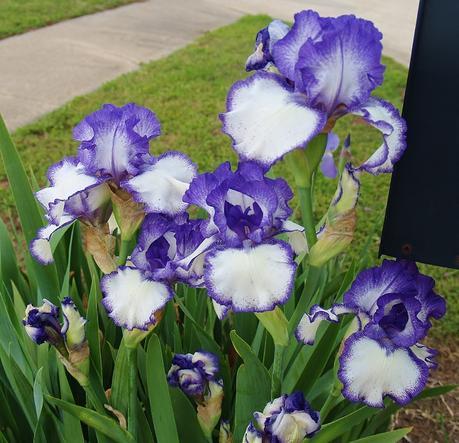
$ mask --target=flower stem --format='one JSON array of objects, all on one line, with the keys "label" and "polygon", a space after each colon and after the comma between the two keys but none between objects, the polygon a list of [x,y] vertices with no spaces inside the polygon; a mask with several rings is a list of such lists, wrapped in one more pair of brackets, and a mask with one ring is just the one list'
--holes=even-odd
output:
[{"label": "flower stem", "polygon": [[127,258],[129,254],[131,241],[129,240],[121,240],[119,255],[118,260],[118,265],[121,265],[119,266],[125,265]]},{"label": "flower stem", "polygon": [[128,419],[128,430],[133,436],[137,442],[137,373],[137,352],[136,348],[127,348],[128,366],[128,384],[129,388]]},{"label": "flower stem", "polygon": [[340,392],[335,390],[335,386],[330,393],[328,397],[320,411],[320,418],[322,423],[324,423],[326,418],[335,405],[340,396]]},{"label": "flower stem", "polygon": [[286,347],[281,345],[275,344],[274,359],[272,369],[271,399],[278,397],[281,393],[282,382],[283,370],[283,360],[284,354]]},{"label": "flower stem", "polygon": [[324,423],[326,418],[330,412],[336,404],[341,395],[342,386],[340,381],[337,376],[339,367],[339,357],[340,351],[335,359],[334,364],[333,373],[334,371],[335,381],[332,388],[330,393],[320,411],[321,422]]},{"label": "flower stem", "polygon": [[297,187],[298,195],[300,202],[302,217],[303,224],[305,228],[305,233],[309,249],[317,242],[316,229],[313,212],[312,189],[311,187]]}]

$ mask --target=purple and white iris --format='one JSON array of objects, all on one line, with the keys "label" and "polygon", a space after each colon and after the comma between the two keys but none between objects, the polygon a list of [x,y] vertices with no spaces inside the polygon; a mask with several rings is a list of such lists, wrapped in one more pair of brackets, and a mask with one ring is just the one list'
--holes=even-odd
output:
[{"label": "purple and white iris", "polygon": [[290,443],[301,443],[307,437],[312,437],[320,428],[320,420],[319,413],[313,410],[305,399],[302,392],[296,392],[290,395],[283,395],[268,403],[262,412],[254,412],[254,420],[248,426],[243,439],[243,443],[262,443],[267,442]]},{"label": "purple and white iris", "polygon": [[205,243],[205,238],[202,231],[204,220],[190,220],[188,214],[184,213],[173,218],[165,215],[152,213],[147,215],[142,225],[138,239],[138,243],[131,256],[132,264],[157,280],[161,280],[173,283],[179,281],[195,286],[202,286],[203,282],[204,263],[202,255],[194,259],[186,266],[181,264]]},{"label": "purple and white iris", "polygon": [[288,30],[276,20],[257,34],[256,51],[248,58],[247,69],[258,70],[253,76],[235,83],[227,96],[227,112],[221,115],[223,131],[232,138],[234,148],[242,160],[254,160],[268,167],[294,149],[306,146],[311,139],[321,132],[329,132],[337,118],[349,113],[359,116],[380,131],[383,137],[381,146],[357,169],[376,174],[391,172],[394,164],[400,158],[406,147],[406,124],[392,104],[370,95],[372,91],[383,82],[384,67],[381,63],[382,35],[371,22],[348,15],[335,18],[321,17],[314,11],[307,10],[296,14],[293,26]]},{"label": "purple and white iris", "polygon": [[136,329],[147,330],[157,322],[156,315],[174,295],[172,288],[175,283],[182,282],[194,286],[202,286],[204,281],[204,254],[195,252],[204,249],[207,241],[202,232],[203,220],[190,220],[188,214],[184,213],[173,217],[162,214],[152,213],[147,215],[141,227],[137,245],[131,255],[132,266],[121,267],[102,278],[101,285],[103,296],[103,303],[109,315],[116,324],[128,330]]},{"label": "purple and white iris", "polygon": [[[219,304],[236,312],[245,311],[260,312],[273,310],[276,305],[283,304],[290,296],[296,269],[293,249],[289,244],[276,238],[280,233],[288,233],[292,235],[295,248],[304,247],[304,228],[287,220],[292,212],[288,204],[293,195],[287,183],[282,179],[270,179],[265,176],[265,170],[255,162],[242,162],[234,173],[228,163],[221,164],[214,172],[200,175],[194,179],[184,197],[184,201],[197,206],[207,211],[210,217],[202,224],[203,232],[207,239],[203,248],[199,248],[190,258],[196,257],[198,253],[204,254],[204,281],[210,297]],[[298,232],[303,239],[303,244],[298,239]],[[190,262],[189,258],[184,264]]]},{"label": "purple and white iris", "polygon": [[79,313],[72,300],[68,296],[61,301],[63,321],[61,325],[60,317],[60,309],[44,298],[42,306],[38,307],[28,305],[25,312],[25,317],[22,322],[28,335],[35,343],[40,344],[47,342],[55,347],[63,355],[80,349],[86,342],[85,328],[86,320]]},{"label": "purple and white iris", "polygon": [[22,322],[29,337],[37,344],[42,344],[47,342],[53,345],[59,344],[62,342],[61,327],[59,320],[59,308],[47,300],[45,298],[41,307],[35,307],[31,305],[28,305],[25,312],[25,317]]},{"label": "purple and white iris", "polygon": [[322,321],[338,322],[338,315],[352,313],[358,316],[356,330],[345,341],[341,356],[338,376],[343,385],[343,395],[351,401],[362,402],[373,407],[382,407],[384,398],[388,396],[400,404],[405,404],[422,391],[426,384],[430,369],[435,367],[434,357],[437,352],[419,343],[426,337],[431,325],[430,318],[440,319],[445,313],[446,308],[444,299],[434,292],[434,280],[418,271],[417,266],[413,262],[384,260],[381,266],[367,269],[360,273],[344,296],[343,304],[336,304],[329,309],[324,309],[316,305],[301,320],[296,331],[297,339],[306,344],[313,344],[318,327]]},{"label": "purple and white iris", "polygon": [[167,379],[170,386],[177,387],[181,389],[185,394],[193,398],[197,404],[197,418],[203,432],[209,441],[212,441],[212,435],[213,431],[220,419],[222,407],[223,394],[223,381],[217,377],[219,370],[219,364],[217,356],[209,352],[199,351],[192,354],[175,354],[172,360],[172,365],[167,375]]},{"label": "purple and white iris", "polygon": [[84,223],[90,225],[97,225],[105,223],[111,214],[110,191],[104,179],[91,175],[77,157],[67,157],[49,168],[47,177],[51,186],[39,190],[36,194],[36,198],[45,210],[45,216],[48,221],[48,225],[38,230],[36,238],[31,242],[30,249],[31,253],[36,260],[43,264],[50,264],[53,260],[51,246],[49,242],[55,232],[79,219]]},{"label": "purple and white iris", "polygon": [[209,383],[216,383],[220,385],[223,383],[217,377],[219,370],[219,364],[217,356],[209,352],[199,351],[192,354],[175,354],[172,360],[172,365],[167,375],[167,379],[169,384],[174,387],[178,387],[186,394],[193,397],[201,397],[209,391]]},{"label": "purple and white iris", "polygon": [[37,192],[36,197],[44,209],[48,225],[40,229],[30,246],[31,253],[41,264],[50,264],[53,260],[52,251],[49,241],[54,233],[77,219],[88,225],[97,227],[106,223],[112,212],[111,201],[112,193],[121,188],[129,192],[134,200],[142,204],[146,212],[156,212],[174,215],[183,212],[187,206],[182,200],[183,194],[196,173],[196,167],[187,156],[178,152],[170,152],[156,158],[149,154],[149,142],[160,134],[160,124],[154,113],[147,109],[131,103],[124,106],[105,105],[99,110],[85,117],[74,129],[74,137],[80,144],[77,157],[65,158],[49,168],[48,175],[50,186]]}]

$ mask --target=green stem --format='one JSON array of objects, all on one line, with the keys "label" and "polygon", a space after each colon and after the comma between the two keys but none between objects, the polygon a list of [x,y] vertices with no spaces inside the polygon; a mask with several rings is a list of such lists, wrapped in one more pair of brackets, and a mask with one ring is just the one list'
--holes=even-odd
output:
[{"label": "green stem", "polygon": [[128,384],[129,388],[128,419],[128,430],[133,436],[137,442],[137,414],[136,416],[137,408],[137,352],[136,348],[127,348],[128,366]]},{"label": "green stem", "polygon": [[129,254],[131,241],[129,240],[121,240],[119,255],[118,259],[118,263],[120,266],[125,265],[127,258]]},{"label": "green stem", "polygon": [[335,389],[332,389],[332,390],[323,406],[320,411],[320,418],[322,423],[324,423],[326,418],[335,405],[338,398],[339,398],[339,393],[337,396],[335,393]]},{"label": "green stem", "polygon": [[335,381],[332,388],[330,393],[326,401],[320,411],[321,422],[324,423],[326,418],[330,412],[336,404],[341,395],[342,385],[337,375],[339,367],[339,357],[340,351],[335,358],[333,370],[334,371]]},{"label": "green stem", "polygon": [[281,394],[282,381],[283,373],[283,360],[284,354],[286,347],[282,346],[276,344],[275,346],[273,366],[272,367],[272,374],[271,397],[273,399],[279,397]]},{"label": "green stem", "polygon": [[203,432],[206,439],[208,443],[213,443],[212,431],[211,430],[210,434],[205,430],[203,428]]},{"label": "green stem", "polygon": [[303,224],[305,228],[305,232],[309,249],[317,242],[316,229],[313,212],[312,191],[311,187],[297,187],[299,197]]}]

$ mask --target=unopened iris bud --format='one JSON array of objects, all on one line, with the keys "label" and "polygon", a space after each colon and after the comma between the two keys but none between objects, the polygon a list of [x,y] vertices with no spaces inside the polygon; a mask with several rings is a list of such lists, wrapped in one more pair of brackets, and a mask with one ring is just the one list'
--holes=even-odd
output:
[{"label": "unopened iris bud", "polygon": [[204,396],[208,388],[209,381],[214,380],[219,369],[218,360],[214,354],[202,351],[191,354],[176,354],[172,360],[172,365],[168,373],[168,381],[171,386],[178,387],[185,393],[190,396],[196,397],[200,397]]},{"label": "unopened iris bud", "polygon": [[59,308],[54,305],[45,299],[41,307],[35,307],[28,305],[25,312],[26,316],[23,320],[24,325],[27,333],[35,343],[40,344],[47,342],[56,348],[60,360],[64,365],[70,374],[83,386],[88,385],[89,365],[89,347],[86,338],[84,329],[86,322],[80,315],[72,300],[67,296],[62,302],[63,324],[59,323]]},{"label": "unopened iris bud", "polygon": [[69,351],[74,350],[82,346],[86,340],[85,331],[85,325],[87,321],[80,315],[75,305],[70,297],[65,297],[61,303],[64,323],[61,332],[64,336],[66,345]]},{"label": "unopened iris bud", "polygon": [[345,250],[353,240],[356,222],[356,214],[355,209],[358,199],[360,186],[360,182],[348,164],[342,174],[334,197],[326,215],[325,222],[318,235],[318,241],[311,249],[309,253],[309,263],[313,266],[319,267],[324,265],[327,261],[336,256]]},{"label": "unopened iris bud", "polygon": [[173,357],[172,364],[167,376],[168,382],[172,387],[178,387],[186,394],[194,398],[198,405],[197,410],[197,417],[201,427],[206,436],[210,438],[213,430],[219,421],[221,413],[221,406],[223,398],[223,383],[221,379],[217,379],[216,376],[219,370],[219,365],[217,356],[208,352],[200,351],[193,354],[177,354]]},{"label": "unopened iris bud", "polygon": [[306,400],[301,392],[297,392],[290,395],[283,395],[268,403],[262,412],[254,412],[254,421],[249,424],[243,439],[243,443],[261,443],[266,441],[275,442],[301,443],[307,437],[313,436],[320,428],[320,421],[318,412],[314,411]]}]

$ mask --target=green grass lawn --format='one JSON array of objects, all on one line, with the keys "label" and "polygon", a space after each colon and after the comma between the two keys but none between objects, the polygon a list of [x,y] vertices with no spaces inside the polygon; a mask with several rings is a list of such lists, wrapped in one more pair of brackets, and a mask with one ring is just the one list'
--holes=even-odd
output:
[{"label": "green grass lawn", "polygon": [[43,27],[63,20],[96,12],[133,2],[139,0],[0,0],[0,39],[10,36],[20,34],[32,29]]},{"label": "green grass lawn", "polygon": [[[64,156],[76,153],[77,144],[71,139],[72,127],[83,117],[108,102],[120,105],[132,101],[155,110],[161,122],[163,135],[152,143],[151,148],[155,154],[171,149],[181,150],[191,156],[198,164],[201,171],[211,169],[226,159],[236,160],[229,138],[221,133],[221,125],[217,115],[225,109],[226,93],[234,81],[244,76],[244,62],[252,47],[253,39],[257,31],[269,21],[268,16],[245,17],[237,23],[207,34],[194,43],[164,59],[143,65],[138,71],[123,76],[106,84],[93,93],[74,99],[68,104],[34,123],[16,131],[13,136],[27,167],[33,171],[41,185],[45,183],[45,173],[49,165]],[[376,262],[381,223],[387,196],[390,177],[363,175],[361,197],[358,209],[358,230],[352,253],[357,254],[371,235],[371,251]],[[377,147],[380,140],[378,133],[363,124],[358,119],[347,117],[338,122],[337,131],[342,138],[352,133],[352,149],[356,162],[365,158]],[[459,318],[459,302],[455,301],[459,273],[444,269],[423,266],[424,271],[434,275],[438,283],[438,289],[450,299],[447,321],[443,322],[440,332],[453,332]],[[406,68],[386,58],[387,71],[385,84],[376,93],[401,107],[407,72]],[[316,211],[319,216],[325,210],[336,187],[336,183],[319,176],[317,183],[319,194]],[[12,208],[12,198],[4,185],[0,190],[0,209],[4,212],[8,207]],[[277,174],[291,177],[281,163],[274,169]],[[5,184],[3,170],[0,177]]]}]

